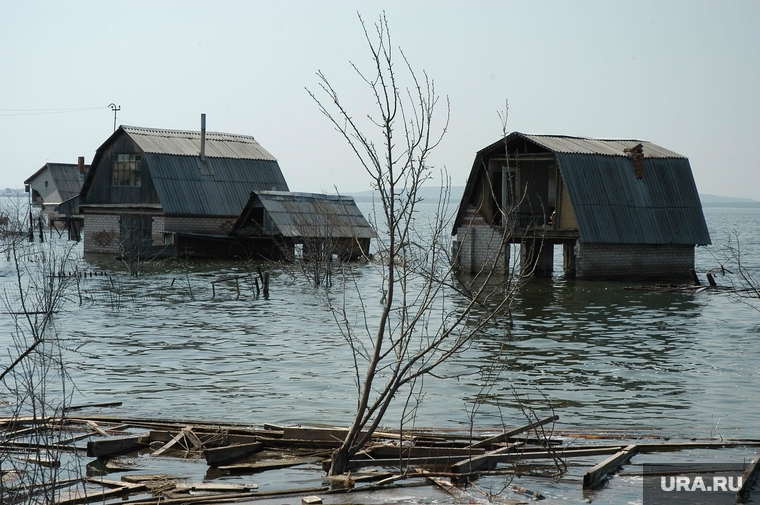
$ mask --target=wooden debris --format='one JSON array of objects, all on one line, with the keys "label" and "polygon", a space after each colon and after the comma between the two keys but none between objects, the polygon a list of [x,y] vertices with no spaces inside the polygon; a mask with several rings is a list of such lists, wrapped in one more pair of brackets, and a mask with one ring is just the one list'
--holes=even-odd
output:
[{"label": "wooden debris", "polygon": [[87,456],[100,458],[129,452],[148,445],[148,437],[134,436],[128,437],[110,437],[105,440],[92,440],[87,442]]},{"label": "wooden debris", "polygon": [[87,419],[86,423],[99,434],[107,438],[112,436],[112,435],[101,428],[100,427],[96,422]]},{"label": "wooden debris", "polygon": [[205,483],[177,483],[175,486],[175,490],[180,492],[201,491],[228,492],[247,492],[253,490],[258,489],[259,485],[254,483],[248,484],[226,483]]},{"label": "wooden debris", "polygon": [[193,432],[191,426],[186,426],[180,430],[180,432],[159,449],[151,454],[151,456],[158,456],[174,446],[181,440],[187,439],[194,448],[199,450],[203,448],[203,443]]},{"label": "wooden debris", "polygon": [[49,458],[45,458],[37,456],[32,457],[22,458],[22,460],[30,463],[45,467],[52,468],[56,468],[60,467],[60,460]]},{"label": "wooden debris", "polygon": [[524,447],[522,443],[507,444],[507,446],[479,456],[472,456],[451,466],[454,473],[470,473],[476,471],[484,465],[490,465],[492,456],[504,453],[512,452]]},{"label": "wooden debris", "polygon": [[218,470],[230,472],[230,474],[251,473],[261,472],[274,469],[286,468],[299,465],[315,463],[315,458],[286,458],[286,459],[266,461],[244,464],[219,466]]},{"label": "wooden debris", "polygon": [[639,450],[636,445],[629,445],[609,458],[591,468],[583,477],[583,489],[593,489],[599,486],[604,480],[607,475],[616,471],[621,466],[628,462]]},{"label": "wooden debris", "polygon": [[754,457],[742,476],[742,485],[740,489],[737,493],[737,501],[744,503],[749,500],[750,492],[758,477],[758,473],[760,473],[760,450]]},{"label": "wooden debris", "polygon": [[481,455],[486,453],[485,449],[480,448],[435,447],[428,446],[420,447],[406,447],[383,445],[372,447],[369,452],[373,458],[397,458],[404,459],[412,457],[419,458],[449,456],[455,456],[464,457]]},{"label": "wooden debris", "polygon": [[550,451],[516,451],[518,450],[500,452],[494,451],[485,455],[474,458],[470,458],[452,466],[452,471],[459,473],[471,473],[486,464],[490,465],[494,463],[515,463],[523,460],[565,458],[570,457],[585,457],[614,454],[622,450],[621,446],[614,447],[554,450]]},{"label": "wooden debris", "polygon": [[[287,427],[283,428],[283,439],[329,442],[339,445],[344,441],[349,429],[341,428],[325,428],[303,427],[298,426],[296,427]],[[401,437],[397,434],[377,431],[372,434],[372,438],[381,438],[398,439]]]},{"label": "wooden debris", "polygon": [[78,487],[74,489],[69,498],[59,500],[56,505],[74,505],[98,501],[104,501],[112,498],[139,491],[145,489],[145,486],[140,484],[133,484],[116,481],[111,481],[102,479],[90,478],[88,482],[100,484],[106,487],[113,487],[98,493],[86,492]]},{"label": "wooden debris", "polygon": [[458,488],[448,479],[432,476],[428,476],[427,479],[438,487],[457,499],[460,503],[491,504],[487,499],[477,497]]},{"label": "wooden debris", "polygon": [[558,420],[559,416],[556,415],[537,421],[501,434],[470,445],[469,448],[473,448],[488,447],[507,440],[517,435],[533,429]]},{"label": "wooden debris", "polygon": [[125,475],[121,477],[122,481],[130,483],[141,483],[153,481],[179,480],[181,477],[175,475],[165,474],[140,474],[138,475]]},{"label": "wooden debris", "polygon": [[122,405],[122,402],[117,402],[95,403],[72,406],[64,407],[63,411],[69,411],[85,409],[90,408],[104,408],[117,407]]},{"label": "wooden debris", "polygon": [[208,465],[212,467],[228,464],[247,456],[260,452],[263,448],[264,444],[260,442],[245,444],[238,444],[203,450],[204,456]]}]

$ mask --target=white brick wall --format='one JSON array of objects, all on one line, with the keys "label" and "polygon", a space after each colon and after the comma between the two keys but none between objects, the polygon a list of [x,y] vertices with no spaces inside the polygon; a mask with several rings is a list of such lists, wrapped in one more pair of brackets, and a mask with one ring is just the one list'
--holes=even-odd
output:
[{"label": "white brick wall", "polygon": [[[458,264],[462,271],[473,273],[489,270],[497,260],[496,271],[502,275],[505,270],[505,266],[509,261],[508,257],[504,258],[502,243],[502,236],[503,230],[499,227],[491,226],[473,209],[468,209],[463,225],[457,229],[458,257]],[[506,248],[508,254],[509,248]]]},{"label": "white brick wall", "polygon": [[120,240],[119,216],[115,214],[98,214],[84,213],[84,220],[83,234],[84,250],[85,253],[111,253],[118,254],[120,251],[119,238]]}]

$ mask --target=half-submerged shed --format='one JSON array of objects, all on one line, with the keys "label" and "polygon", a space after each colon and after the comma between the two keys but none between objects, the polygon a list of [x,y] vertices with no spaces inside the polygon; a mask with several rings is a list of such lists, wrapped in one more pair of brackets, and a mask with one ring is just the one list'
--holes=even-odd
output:
[{"label": "half-submerged shed", "polygon": [[158,254],[221,255],[213,240],[227,238],[248,200],[252,190],[289,190],[276,159],[251,136],[205,132],[205,114],[200,132],[168,130],[121,126],[98,148],[81,192],[80,207],[84,215],[84,251],[135,256],[147,256]]},{"label": "half-submerged shed", "polygon": [[84,157],[79,157],[77,164],[61,163],[47,163],[24,181],[26,192],[30,193],[32,205],[40,209],[41,213],[46,216],[51,227],[56,226],[56,221],[66,223],[67,212],[59,208],[62,203],[74,199],[79,195],[84,181],[85,175],[91,166],[84,164]]},{"label": "half-submerged shed", "polygon": [[563,244],[565,272],[580,278],[686,278],[694,265],[694,247],[711,243],[695,182],[686,157],[649,142],[637,140],[606,140],[564,136],[532,135],[515,132],[477,152],[452,232],[455,237],[456,260],[463,271],[476,272],[493,263],[506,225],[507,242],[521,244],[522,265],[535,266],[536,274],[550,274],[553,269],[553,245]]},{"label": "half-submerged shed", "polygon": [[356,205],[354,199],[348,196],[274,191],[258,191],[251,193],[249,200],[234,227],[232,234],[240,239],[258,243],[255,249],[261,255],[265,254],[272,258],[293,257],[296,244],[301,246],[304,259],[316,255],[321,258],[335,255],[344,260],[356,259],[369,253],[370,240],[377,235]]}]

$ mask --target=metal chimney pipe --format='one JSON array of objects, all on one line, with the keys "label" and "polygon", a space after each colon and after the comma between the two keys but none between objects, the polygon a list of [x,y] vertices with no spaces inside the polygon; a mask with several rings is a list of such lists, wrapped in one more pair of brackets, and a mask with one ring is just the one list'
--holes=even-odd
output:
[{"label": "metal chimney pipe", "polygon": [[206,124],[206,114],[202,112],[201,117],[201,135],[200,156],[201,160],[205,160],[205,146]]}]

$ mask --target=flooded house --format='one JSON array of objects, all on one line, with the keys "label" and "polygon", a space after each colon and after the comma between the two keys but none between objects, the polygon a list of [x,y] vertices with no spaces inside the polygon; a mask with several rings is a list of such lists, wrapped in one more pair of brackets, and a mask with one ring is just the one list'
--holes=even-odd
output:
[{"label": "flooded house", "polygon": [[86,174],[91,166],[84,164],[84,157],[79,157],[77,164],[59,163],[47,163],[24,181],[26,193],[30,193],[30,202],[33,207],[39,209],[50,227],[56,227],[69,225],[72,218],[82,220],[81,216],[67,214],[64,209],[60,208],[61,204],[77,197],[82,187]]},{"label": "flooded house", "polygon": [[507,267],[511,247],[503,247],[502,243],[519,244],[522,268],[539,275],[550,275],[554,269],[554,247],[562,246],[564,273],[583,279],[656,279],[687,278],[694,267],[694,248],[711,242],[689,161],[686,157],[647,141],[633,140],[610,140],[550,135],[533,135],[514,132],[477,152],[453,226],[455,260],[462,271],[474,273],[495,264],[499,270]]},{"label": "flooded house", "polygon": [[249,200],[251,192],[265,190],[288,191],[288,186],[276,159],[251,136],[206,132],[204,114],[200,131],[183,131],[121,126],[98,148],[82,188],[79,205],[84,217],[84,252],[146,257],[179,254],[198,257],[215,256],[233,256],[239,251],[235,242],[229,239],[232,229]]},{"label": "flooded house", "polygon": [[239,239],[259,243],[254,249],[272,258],[300,256],[307,260],[314,256],[321,258],[336,256],[342,260],[353,260],[369,254],[370,239],[378,237],[350,196],[272,191],[251,192],[249,201],[232,230],[232,235]]}]

